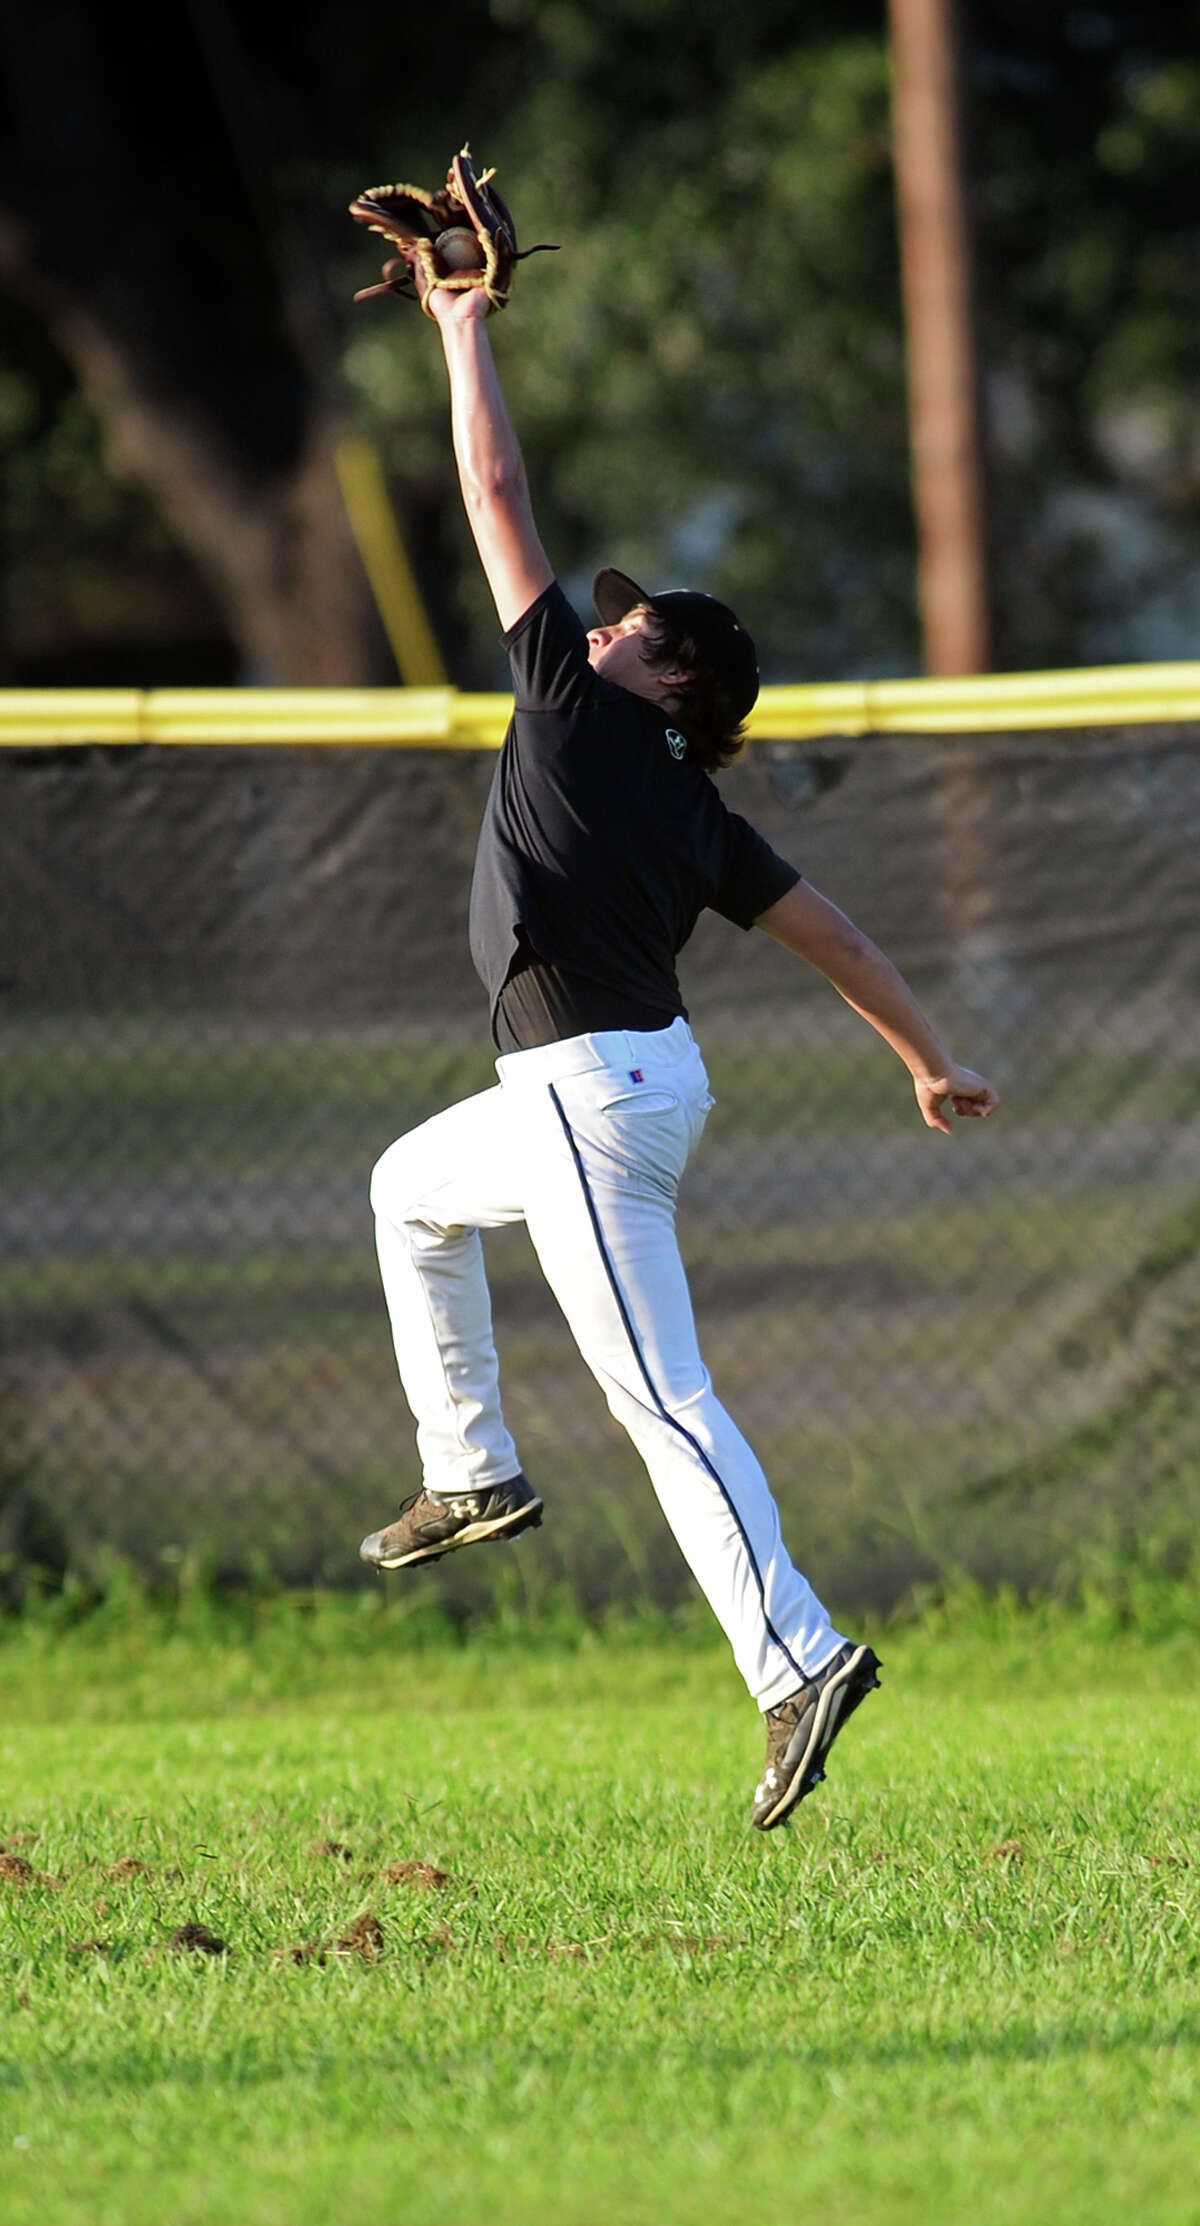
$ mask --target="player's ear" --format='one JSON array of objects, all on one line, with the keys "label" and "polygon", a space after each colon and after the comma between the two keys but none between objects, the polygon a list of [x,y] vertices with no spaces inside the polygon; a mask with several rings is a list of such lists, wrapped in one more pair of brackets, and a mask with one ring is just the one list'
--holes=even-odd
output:
[{"label": "player's ear", "polygon": [[659,646],[652,635],[645,639],[643,654],[649,664],[660,687],[665,692],[673,692],[687,685],[692,676],[690,668],[679,663],[660,664],[655,653]]}]

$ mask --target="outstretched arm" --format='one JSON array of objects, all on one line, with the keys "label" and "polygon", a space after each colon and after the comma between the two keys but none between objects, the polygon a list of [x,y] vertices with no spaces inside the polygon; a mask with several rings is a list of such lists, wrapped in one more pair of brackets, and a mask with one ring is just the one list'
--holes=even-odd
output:
[{"label": "outstretched arm", "polygon": [[998,1103],[997,1092],[984,1078],[951,1060],[897,969],[843,913],[802,880],[754,923],[823,972],[844,999],[887,1041],[909,1070],[921,1115],[928,1126],[950,1134],[947,1102],[958,1116],[985,1117]]},{"label": "outstretched arm", "polygon": [[511,628],[554,578],[535,526],[522,456],[504,399],[484,323],[486,296],[479,289],[457,293],[435,289],[429,303],[440,329],[450,383],[453,444],[464,505],[503,630]]}]

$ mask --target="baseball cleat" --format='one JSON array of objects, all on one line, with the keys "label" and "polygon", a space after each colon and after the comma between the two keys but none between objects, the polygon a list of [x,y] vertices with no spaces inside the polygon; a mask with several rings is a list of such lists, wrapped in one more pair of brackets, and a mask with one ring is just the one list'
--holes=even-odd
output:
[{"label": "baseball cleat", "polygon": [[784,1822],[800,1801],[825,1777],[824,1764],[837,1733],[868,1693],[879,1686],[879,1660],[870,1646],[846,1644],[818,1676],[766,1713],[767,1747],[764,1776],[755,1793],[751,1822],[758,1829],[766,1831]]},{"label": "baseball cleat", "polygon": [[402,1502],[397,1521],[363,1539],[359,1557],[380,1571],[436,1561],[452,1551],[478,1541],[508,1539],[542,1523],[543,1503],[520,1472],[516,1477],[482,1490],[437,1497],[421,1489]]}]

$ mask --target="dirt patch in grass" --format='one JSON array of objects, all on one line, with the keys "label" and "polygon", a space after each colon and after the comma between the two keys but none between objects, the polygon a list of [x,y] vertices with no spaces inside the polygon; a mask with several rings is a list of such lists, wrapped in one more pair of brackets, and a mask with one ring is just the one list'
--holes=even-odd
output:
[{"label": "dirt patch in grass", "polygon": [[38,1886],[45,1888],[55,1888],[59,1884],[58,1880],[37,1871],[27,1858],[0,1849],[0,1881],[17,1887]]},{"label": "dirt patch in grass", "polygon": [[353,1860],[353,1850],[346,1844],[334,1839],[318,1838],[311,1843],[308,1849],[309,1857],[315,1860],[325,1859],[347,1862]]},{"label": "dirt patch in grass", "polygon": [[354,1956],[370,1962],[377,1961],[383,1952],[384,1940],[382,1927],[376,1915],[368,1911],[357,1917],[336,1942],[334,1952],[339,1955]]},{"label": "dirt patch in grass", "polygon": [[431,1862],[419,1859],[401,1859],[389,1864],[379,1873],[384,1883],[391,1884],[406,1883],[425,1890],[442,1889],[451,1882],[451,1874],[440,1869]]},{"label": "dirt patch in grass", "polygon": [[492,1942],[493,1952],[498,1962],[504,1963],[519,1955],[544,1955],[553,1961],[588,1963],[591,1959],[590,1949],[582,1943],[556,1940],[546,1941],[535,1939],[528,1935],[495,1935]]},{"label": "dirt patch in grass", "polygon": [[313,1962],[323,1966],[327,1960],[327,1948],[319,1939],[278,1946],[271,1951],[274,1960],[300,1965]]},{"label": "dirt patch in grass", "polygon": [[195,1921],[189,1921],[178,1928],[163,1945],[160,1953],[184,1952],[201,1953],[212,1956],[223,1955],[229,1952],[228,1945],[203,1924]]},{"label": "dirt patch in grass", "polygon": [[151,1875],[151,1866],[136,1857],[127,1856],[103,1867],[102,1874],[106,1879],[117,1881]]},{"label": "dirt patch in grass", "polygon": [[384,1934],[378,1918],[372,1911],[365,1911],[351,1923],[343,1933],[334,1940],[318,1939],[280,1946],[271,1952],[276,1960],[301,1965],[313,1963],[323,1967],[331,1957],[355,1957],[368,1962],[378,1962],[384,1951]]}]

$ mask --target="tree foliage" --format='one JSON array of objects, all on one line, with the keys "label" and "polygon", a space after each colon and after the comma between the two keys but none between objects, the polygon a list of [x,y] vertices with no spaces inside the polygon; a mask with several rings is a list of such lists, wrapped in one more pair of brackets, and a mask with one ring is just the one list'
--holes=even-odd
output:
[{"label": "tree foliage", "polygon": [[[35,25],[6,36],[12,155],[0,180],[0,406],[16,460],[7,485],[9,677],[50,678],[56,609],[64,659],[87,626],[89,582],[192,599],[201,623],[178,634],[184,659],[223,629],[247,661],[245,577],[223,565],[222,532],[246,547],[272,503],[281,522],[262,564],[286,551],[300,459],[322,458],[313,429],[357,422],[378,438],[455,678],[495,678],[494,625],[467,543],[450,466],[443,373],[433,327],[392,300],[350,306],[376,265],[344,205],[361,186],[406,177],[435,184],[462,138],[498,169],[526,237],[562,239],[564,253],[524,271],[513,306],[493,328],[548,548],[576,595],[603,560],[663,583],[692,577],[745,607],[773,677],[912,669],[918,661],[882,0],[850,0],[833,13],[809,0],[756,0],[737,13],[711,0],[460,4],[397,21],[298,0],[285,26],[263,0],[198,0],[162,24],[153,49],[116,36],[94,0],[43,0]],[[1194,300],[1200,257],[1200,7],[1157,0],[1047,9],[1025,0],[977,0],[968,15],[972,163],[1003,651],[1014,665],[1185,652],[1200,591],[1200,453]],[[178,442],[157,477],[127,437],[113,462],[113,397],[72,338],[82,321],[125,367],[129,391],[189,433],[188,455],[234,490],[227,522],[198,532],[176,482],[191,466]],[[305,589],[320,601],[355,567],[342,539]],[[364,633],[359,672],[380,668],[365,618]]]}]

